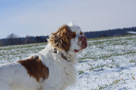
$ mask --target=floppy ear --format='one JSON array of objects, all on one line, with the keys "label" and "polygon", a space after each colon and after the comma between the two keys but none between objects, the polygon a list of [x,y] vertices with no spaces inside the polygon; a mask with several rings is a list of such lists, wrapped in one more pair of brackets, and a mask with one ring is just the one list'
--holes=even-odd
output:
[{"label": "floppy ear", "polygon": [[58,29],[54,34],[53,32],[49,39],[49,42],[51,42],[51,44],[55,47],[59,49],[64,50],[67,52],[70,48],[71,44],[71,40],[74,36],[74,34],[67,25],[63,25],[62,27]]}]

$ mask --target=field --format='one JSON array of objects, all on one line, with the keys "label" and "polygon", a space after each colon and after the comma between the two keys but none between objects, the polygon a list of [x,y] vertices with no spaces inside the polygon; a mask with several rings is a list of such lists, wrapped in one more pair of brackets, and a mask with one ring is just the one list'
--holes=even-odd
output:
[{"label": "field", "polygon": [[[93,39],[89,39],[88,42],[88,48],[84,50],[80,55],[79,53],[78,60],[77,69],[78,71],[77,82],[76,86],[71,87],[70,90],[136,90],[136,36],[124,36],[120,37],[105,38]],[[12,46],[0,47],[0,64],[3,64],[13,62],[22,59],[24,59],[33,54],[38,52],[43,49],[47,45],[44,43],[40,43],[42,44],[34,44],[22,45]]]}]

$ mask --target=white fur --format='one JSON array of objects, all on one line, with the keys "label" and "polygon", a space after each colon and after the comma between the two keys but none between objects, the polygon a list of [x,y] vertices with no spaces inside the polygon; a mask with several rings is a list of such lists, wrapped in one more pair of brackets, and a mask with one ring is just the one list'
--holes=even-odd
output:
[{"label": "white fur", "polygon": [[[38,53],[33,56],[39,56],[43,64],[44,64],[48,67],[49,71],[49,76],[48,78],[44,80],[40,79],[40,82],[37,82],[35,78],[31,77],[30,76],[27,72],[25,68],[20,64],[16,62],[16,63],[9,64],[3,65],[0,66],[0,90],[65,90],[66,87],[70,86],[75,84],[76,78],[76,73],[75,64],[77,63],[76,58],[76,54],[74,51],[74,49],[78,49],[82,48],[77,45],[78,41],[79,36],[80,38],[80,33],[81,29],[77,26],[71,25],[70,28],[71,30],[76,32],[77,35],[76,38],[71,40],[71,45],[70,49],[67,54],[65,51],[59,51],[56,53],[54,53],[54,46],[53,48],[49,42],[45,49]],[[63,53],[68,59],[69,60],[64,60],[59,53]]]}]

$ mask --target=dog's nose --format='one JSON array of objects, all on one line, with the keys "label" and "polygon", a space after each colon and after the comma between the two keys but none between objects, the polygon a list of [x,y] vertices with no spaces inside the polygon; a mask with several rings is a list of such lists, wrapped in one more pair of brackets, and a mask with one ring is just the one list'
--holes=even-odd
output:
[{"label": "dog's nose", "polygon": [[81,41],[87,41],[87,38],[84,36],[82,36],[81,39]]}]

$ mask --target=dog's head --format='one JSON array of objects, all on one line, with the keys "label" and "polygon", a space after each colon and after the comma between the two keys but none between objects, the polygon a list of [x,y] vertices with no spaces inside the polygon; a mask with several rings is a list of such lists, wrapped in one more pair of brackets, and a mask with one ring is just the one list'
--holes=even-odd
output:
[{"label": "dog's head", "polygon": [[63,50],[68,53],[70,51],[75,52],[73,53],[77,53],[81,51],[87,47],[87,39],[84,35],[79,26],[73,25],[64,25],[58,29],[54,34],[53,32],[51,36],[50,34],[49,41],[48,39],[49,43],[51,43],[52,46],[60,50]]}]

